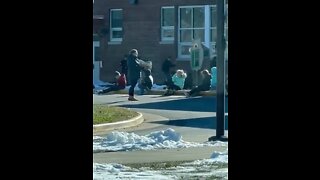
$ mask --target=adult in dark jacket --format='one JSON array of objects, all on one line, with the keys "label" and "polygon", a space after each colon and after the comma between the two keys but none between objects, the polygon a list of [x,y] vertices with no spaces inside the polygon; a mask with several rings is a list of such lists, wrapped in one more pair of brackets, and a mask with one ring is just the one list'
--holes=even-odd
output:
[{"label": "adult in dark jacket", "polygon": [[127,61],[128,55],[124,55],[123,59],[120,61],[121,70],[121,74],[125,74],[126,78],[128,75],[128,68]]},{"label": "adult in dark jacket", "polygon": [[191,90],[188,94],[187,92],[186,95],[187,97],[199,95],[197,94],[202,91],[206,91],[210,90],[211,82],[211,75],[208,70],[204,70],[200,72],[202,73],[201,74],[203,78],[202,83],[198,86],[192,89]]},{"label": "adult in dark jacket", "polygon": [[163,62],[162,66],[162,70],[165,76],[165,84],[167,85],[172,84],[171,76],[171,72],[170,71],[172,67],[176,67],[174,66],[176,65],[171,62],[171,58],[169,57]]},{"label": "adult in dark jacket", "polygon": [[138,100],[134,98],[134,89],[140,77],[140,72],[142,68],[141,69],[140,62],[141,60],[138,59],[138,52],[136,49],[132,49],[129,53],[128,60],[127,59],[128,69],[128,79],[131,86],[130,85],[129,92],[129,96],[128,100],[131,101],[136,101]]}]

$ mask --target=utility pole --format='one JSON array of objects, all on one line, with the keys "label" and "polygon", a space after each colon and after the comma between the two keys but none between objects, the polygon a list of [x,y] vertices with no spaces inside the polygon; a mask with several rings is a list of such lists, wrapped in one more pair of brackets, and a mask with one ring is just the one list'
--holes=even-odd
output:
[{"label": "utility pole", "polygon": [[216,136],[209,137],[209,141],[213,141],[217,140],[222,141],[227,141],[227,139],[224,135],[225,125],[225,64],[224,53],[225,49],[224,26],[225,18],[224,14],[225,8],[225,1],[223,0],[217,0],[217,5],[216,3],[217,11],[217,38],[216,42],[217,54],[217,94],[216,98],[217,98],[216,125]]}]

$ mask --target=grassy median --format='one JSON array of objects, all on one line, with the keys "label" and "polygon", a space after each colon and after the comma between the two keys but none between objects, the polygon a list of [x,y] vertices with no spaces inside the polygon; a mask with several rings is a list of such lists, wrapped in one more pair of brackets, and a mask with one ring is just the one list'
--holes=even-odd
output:
[{"label": "grassy median", "polygon": [[127,120],[137,116],[138,114],[139,113],[123,108],[110,106],[102,105],[93,105],[93,124],[96,125],[94,124],[110,123],[120,121]]}]

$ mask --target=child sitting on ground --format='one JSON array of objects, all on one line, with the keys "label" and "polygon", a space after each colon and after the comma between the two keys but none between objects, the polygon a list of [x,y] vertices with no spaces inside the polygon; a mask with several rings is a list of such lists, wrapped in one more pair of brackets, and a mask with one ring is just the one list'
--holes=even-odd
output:
[{"label": "child sitting on ground", "polygon": [[211,75],[208,70],[204,69],[206,70],[201,71],[201,76],[202,74],[203,79],[202,83],[198,86],[192,89],[191,90],[190,92],[186,93],[186,97],[188,97],[195,96],[199,94],[199,92],[203,91],[207,91],[210,90],[211,80]]},{"label": "child sitting on ground", "polygon": [[140,90],[140,95],[143,95],[145,91],[150,91],[153,85],[153,78],[151,74],[152,64],[152,62],[150,61],[145,61],[147,62],[143,62],[142,65],[143,69],[141,71],[141,76],[139,80],[138,86]]},{"label": "child sitting on ground", "polygon": [[212,90],[216,90],[217,82],[217,73],[216,62],[216,58],[215,56],[211,62],[211,88]]},{"label": "child sitting on ground", "polygon": [[98,91],[97,94],[99,94],[99,95],[107,93],[113,91],[117,91],[123,89],[125,89],[126,83],[126,78],[124,73],[121,74],[117,71],[115,71],[115,77],[116,81],[115,84],[105,89]]},{"label": "child sitting on ground", "polygon": [[182,70],[178,69],[180,70],[177,70],[175,74],[172,77],[172,81],[169,85],[168,83],[168,89],[164,95],[165,96],[174,95],[175,91],[178,90],[179,90],[183,89],[185,81],[186,77],[187,79],[187,74]]}]

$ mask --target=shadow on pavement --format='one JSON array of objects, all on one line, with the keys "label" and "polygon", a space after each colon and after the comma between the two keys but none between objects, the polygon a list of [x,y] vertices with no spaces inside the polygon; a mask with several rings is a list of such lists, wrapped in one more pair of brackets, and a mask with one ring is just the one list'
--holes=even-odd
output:
[{"label": "shadow on pavement", "polygon": [[[196,128],[215,129],[216,129],[216,117],[205,117],[204,118],[200,118],[184,119],[172,120],[166,121],[164,121],[150,122],[153,123],[166,125],[175,126],[179,126]],[[228,130],[228,117],[226,114],[225,121],[225,130]]]},{"label": "shadow on pavement", "polygon": [[[209,112],[216,112],[216,97],[200,97],[198,98],[194,98],[176,99],[172,99],[165,101],[147,103],[135,104],[130,104],[120,105],[121,107],[132,108],[151,109],[155,109],[162,110],[160,109],[167,110],[173,110],[188,111]],[[228,100],[227,96],[225,102],[226,106],[226,112],[228,112]]]}]

